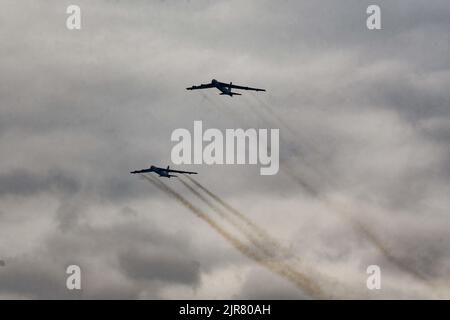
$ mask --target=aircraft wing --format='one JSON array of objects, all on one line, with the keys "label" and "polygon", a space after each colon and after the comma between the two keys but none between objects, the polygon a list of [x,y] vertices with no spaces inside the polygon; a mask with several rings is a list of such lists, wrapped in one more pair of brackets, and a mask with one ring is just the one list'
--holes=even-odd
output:
[{"label": "aircraft wing", "polygon": [[139,170],[130,172],[132,174],[144,173],[153,172],[153,170],[149,169],[141,169],[143,170]]},{"label": "aircraft wing", "polygon": [[211,88],[215,87],[211,84],[202,84],[198,86],[193,86],[186,88],[186,90],[190,90],[205,89]]},{"label": "aircraft wing", "polygon": [[[236,85],[232,84],[231,84],[231,88],[236,89],[245,90],[262,91],[267,91],[264,89],[256,88],[241,86]],[[230,85],[224,84],[229,87],[230,87]]]},{"label": "aircraft wing", "polygon": [[197,172],[184,171],[174,170],[168,169],[170,170],[166,170],[167,172],[172,173],[190,174],[197,174]]}]

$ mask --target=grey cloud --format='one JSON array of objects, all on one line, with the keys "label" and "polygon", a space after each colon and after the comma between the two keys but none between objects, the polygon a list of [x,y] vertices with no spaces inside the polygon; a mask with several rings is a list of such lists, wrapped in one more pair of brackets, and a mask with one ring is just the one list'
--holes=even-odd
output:
[{"label": "grey cloud", "polygon": [[77,192],[80,188],[79,182],[71,176],[59,170],[51,170],[46,174],[36,174],[31,172],[26,168],[21,169],[14,169],[10,172],[7,172],[0,175],[0,195],[32,196],[42,192],[51,192],[57,194],[72,194]]},{"label": "grey cloud", "polygon": [[[4,267],[2,267],[0,275],[0,292],[4,293],[19,294],[26,298],[41,299],[71,298],[70,292],[65,287],[65,268],[58,269],[54,264],[50,264],[39,258],[30,259],[26,257],[21,259],[13,258],[7,260]],[[74,298],[78,297],[75,294]]]},{"label": "grey cloud", "polygon": [[200,274],[199,263],[192,260],[181,252],[157,253],[144,254],[137,252],[125,252],[119,256],[119,261],[120,265],[129,277],[139,280],[155,280],[193,285],[198,283]]},{"label": "grey cloud", "polygon": [[[192,129],[193,120],[203,120],[205,128],[281,127],[281,172],[274,177],[261,177],[254,166],[185,166],[200,173],[197,179],[280,237],[292,231],[291,243],[299,240],[296,247],[301,256],[328,266],[348,281],[336,264],[359,268],[369,259],[385,262],[366,240],[349,226],[322,201],[328,194],[350,198],[355,215],[390,245],[401,261],[437,280],[444,279],[449,265],[446,235],[450,170],[449,133],[449,4],[447,0],[377,1],[382,8],[383,30],[370,33],[365,26],[365,10],[370,1],[225,1],[79,1],[83,14],[83,29],[76,33],[64,29],[64,5],[53,1],[38,3],[31,1],[5,1],[0,17],[2,49],[0,63],[0,189],[2,221],[1,251],[9,252],[0,275],[1,292],[35,298],[72,297],[59,287],[65,276],[61,268],[74,260],[83,265],[91,284],[83,292],[83,297],[129,298],[175,296],[192,287],[192,296],[213,290],[212,295],[245,298],[306,298],[302,293],[263,271],[251,274],[235,285],[237,292],[215,291],[202,281],[222,270],[248,267],[250,262],[237,255],[202,223],[156,189],[128,173],[133,169],[170,164],[171,134],[175,128]],[[212,78],[267,87],[267,93],[224,99],[215,92],[191,93],[183,88]],[[27,210],[47,204],[50,215],[32,215],[38,251],[7,235],[16,234],[25,239],[29,232]],[[167,182],[188,197],[186,191],[173,179]],[[27,254],[14,260],[15,251]],[[283,121],[278,122],[264,104]],[[306,193],[301,185],[315,190]],[[389,272],[402,273],[389,266]]]},{"label": "grey cloud", "polygon": [[[189,242],[181,235],[168,234],[156,228],[140,225],[138,221],[119,223],[109,228],[88,227],[78,223],[67,228],[71,221],[63,221],[63,229],[47,238],[45,246],[41,250],[37,250],[27,256],[5,257],[5,266],[0,274],[0,293],[17,294],[27,298],[51,299],[62,298],[67,299],[84,297],[88,298],[115,299],[119,298],[136,299],[143,290],[147,290],[151,287],[157,296],[158,289],[168,283],[179,283],[189,285],[195,285],[199,280],[200,273],[199,264],[193,260]],[[67,290],[65,286],[67,276],[64,268],[72,264],[80,265],[82,273],[82,292],[72,291]],[[143,280],[155,281],[155,284],[145,287],[133,285],[134,280],[138,283]],[[112,273],[123,280],[112,280],[108,274]],[[145,252],[137,251],[133,248],[147,248]],[[70,214],[76,214],[75,208],[70,208]],[[114,262],[116,258],[119,264],[116,266]],[[98,268],[104,271],[99,273]]]},{"label": "grey cloud", "polygon": [[61,205],[58,208],[56,212],[56,220],[58,221],[60,229],[63,231],[66,231],[77,226],[79,222],[80,216],[85,210],[85,207],[76,201],[72,201],[62,201]]},{"label": "grey cloud", "polygon": [[237,299],[244,299],[267,300],[274,299],[279,300],[308,299],[308,296],[289,284],[279,279],[275,279],[267,273],[260,270],[251,270],[250,274],[243,284],[241,291],[240,293],[232,298]]}]

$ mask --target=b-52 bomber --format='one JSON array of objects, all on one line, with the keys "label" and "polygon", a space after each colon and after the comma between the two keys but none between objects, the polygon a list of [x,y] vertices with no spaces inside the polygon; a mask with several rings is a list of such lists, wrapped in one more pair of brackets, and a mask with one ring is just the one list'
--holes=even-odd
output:
[{"label": "b-52 bomber", "polygon": [[188,90],[193,90],[204,89],[215,88],[221,91],[220,95],[227,95],[231,97],[234,95],[241,95],[240,93],[234,92],[233,93],[232,89],[244,90],[261,91],[267,91],[264,89],[256,88],[234,85],[231,83],[233,82],[227,83],[220,82],[215,79],[211,79],[213,80],[209,83],[207,84],[203,84],[196,86],[192,86],[185,89]]},{"label": "b-52 bomber", "polygon": [[168,178],[173,177],[177,177],[176,175],[172,175],[171,173],[190,174],[197,174],[197,172],[174,170],[170,169],[170,166],[167,166],[167,168],[163,168],[157,167],[152,165],[150,168],[129,172],[132,174],[150,173],[153,172],[159,175],[159,177],[166,177]]}]

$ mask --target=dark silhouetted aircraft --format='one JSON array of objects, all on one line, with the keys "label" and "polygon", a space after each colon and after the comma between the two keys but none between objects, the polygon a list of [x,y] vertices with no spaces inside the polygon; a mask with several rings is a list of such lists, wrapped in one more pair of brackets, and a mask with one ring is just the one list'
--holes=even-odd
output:
[{"label": "dark silhouetted aircraft", "polygon": [[231,97],[234,95],[241,95],[240,93],[232,92],[232,89],[246,90],[261,91],[267,91],[264,89],[254,88],[241,86],[233,85],[231,81],[229,84],[227,83],[220,82],[215,79],[214,79],[208,84],[202,84],[198,86],[193,86],[185,89],[190,90],[205,89],[212,88],[216,88],[220,91],[221,91],[220,95],[227,95]]},{"label": "dark silhouetted aircraft", "polygon": [[169,166],[166,167],[168,168],[163,168],[157,167],[152,165],[150,168],[130,172],[131,174],[148,173],[154,172],[158,174],[161,177],[168,177],[166,178],[174,177],[178,177],[175,175],[171,175],[170,173],[192,174],[197,174],[197,172],[181,171],[175,170],[171,170]]}]

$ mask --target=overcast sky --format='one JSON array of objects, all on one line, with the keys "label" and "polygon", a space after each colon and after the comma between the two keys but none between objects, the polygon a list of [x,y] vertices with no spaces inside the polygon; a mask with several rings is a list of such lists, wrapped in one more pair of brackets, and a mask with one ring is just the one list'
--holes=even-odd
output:
[{"label": "overcast sky", "polygon": [[[210,298],[312,298],[311,294],[241,254],[207,224],[153,185],[128,173],[152,165],[170,165],[171,133],[176,128],[193,129],[193,120],[203,120],[204,128],[280,128],[280,170],[276,176],[259,176],[259,167],[246,165],[184,166],[180,169],[199,171],[198,180],[253,220],[313,271],[301,270],[333,297],[404,298],[450,298],[450,91],[450,4],[447,0],[419,1],[205,1],[106,1],[16,1],[0,0],[0,261],[0,298]],[[224,82],[267,88],[266,93],[249,93],[232,98],[218,95],[218,90],[185,91],[188,86],[209,82],[213,77]],[[65,268],[72,263],[82,267],[82,292],[67,291]],[[370,31],[366,28],[366,7],[377,3],[382,9],[382,30]],[[66,28],[67,5],[78,4],[82,11],[82,30],[70,31]],[[366,290],[366,268],[373,263],[382,269],[382,290]],[[165,182],[201,208],[201,203],[174,178]],[[204,208],[218,222],[221,218]]]}]

